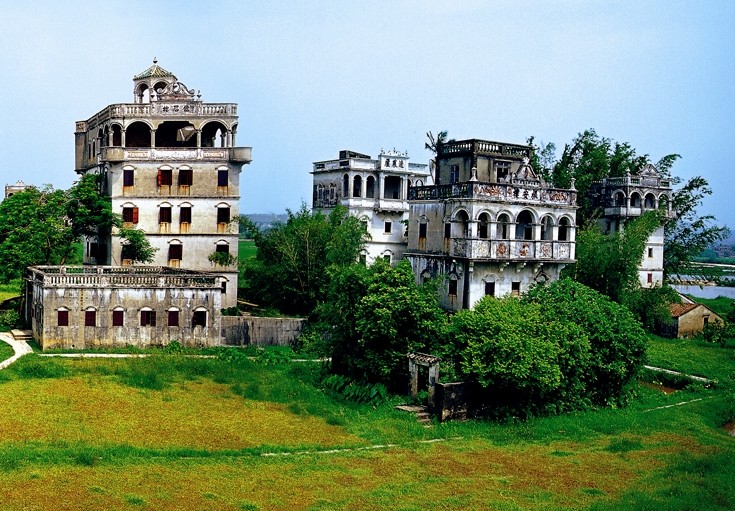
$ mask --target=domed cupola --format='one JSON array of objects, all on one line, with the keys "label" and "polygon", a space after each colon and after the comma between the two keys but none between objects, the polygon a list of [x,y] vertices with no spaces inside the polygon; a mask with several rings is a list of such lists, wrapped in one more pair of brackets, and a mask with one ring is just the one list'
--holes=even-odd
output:
[{"label": "domed cupola", "polygon": [[147,103],[153,101],[168,99],[183,100],[194,100],[196,92],[192,89],[189,89],[177,79],[175,75],[158,65],[158,61],[154,57],[153,65],[144,71],[134,76],[134,99],[135,103]]}]

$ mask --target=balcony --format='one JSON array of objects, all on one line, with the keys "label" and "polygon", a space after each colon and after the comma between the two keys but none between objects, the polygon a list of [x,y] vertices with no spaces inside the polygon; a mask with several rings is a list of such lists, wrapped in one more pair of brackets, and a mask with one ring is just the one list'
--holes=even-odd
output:
[{"label": "balcony", "polygon": [[490,183],[468,182],[454,184],[416,187],[409,187],[408,200],[472,199],[496,202],[561,205],[576,206],[576,192],[572,190],[540,187],[537,181],[516,180],[510,183]]},{"label": "balcony", "polygon": [[231,162],[238,163],[251,163],[252,147],[206,148],[130,148],[115,146],[102,147],[100,160],[104,162],[119,163],[125,161],[183,161],[190,160]]},{"label": "balcony", "polygon": [[495,240],[464,238],[452,238],[449,247],[449,256],[478,260],[501,260],[514,261],[523,260],[546,261],[571,261],[573,242],[567,241],[537,240]]}]

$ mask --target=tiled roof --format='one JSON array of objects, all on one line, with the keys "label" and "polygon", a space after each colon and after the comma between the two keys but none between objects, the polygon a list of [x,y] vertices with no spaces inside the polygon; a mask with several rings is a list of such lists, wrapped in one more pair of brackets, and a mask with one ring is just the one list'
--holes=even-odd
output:
[{"label": "tiled roof", "polygon": [[157,64],[157,60],[154,58],[153,65],[133,78],[135,80],[151,78],[175,77],[172,73],[164,69]]},{"label": "tiled roof", "polygon": [[701,305],[697,303],[683,303],[679,304],[671,304],[670,307],[671,314],[673,318],[677,318],[682,316],[687,313]]}]

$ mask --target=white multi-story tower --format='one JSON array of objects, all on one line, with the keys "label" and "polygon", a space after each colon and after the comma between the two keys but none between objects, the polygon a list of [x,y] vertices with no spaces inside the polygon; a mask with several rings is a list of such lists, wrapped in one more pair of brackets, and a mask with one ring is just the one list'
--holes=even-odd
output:
[{"label": "white multi-story tower", "polygon": [[408,201],[410,205],[407,258],[411,263],[418,282],[431,278],[441,278],[440,298],[444,307],[456,310],[471,307],[485,295],[498,296],[523,293],[535,282],[558,279],[561,268],[575,260],[575,233],[576,191],[572,189],[558,189],[548,186],[535,172],[530,163],[532,147],[472,139],[445,143],[439,147],[436,157],[436,185],[409,187]]},{"label": "white multi-story tower", "polygon": [[407,191],[409,186],[423,186],[432,183],[427,164],[410,163],[407,154],[394,150],[381,152],[378,159],[352,151],[342,150],[338,159],[313,163],[313,209],[327,212],[338,204],[345,205],[351,214],[361,219],[370,235],[370,239],[360,257],[363,262],[371,263],[380,257],[394,263],[403,258],[407,241],[406,225],[408,217]]},{"label": "white multi-story tower", "polygon": [[[622,177],[613,177],[594,182],[592,188],[592,194],[602,210],[603,216],[597,221],[603,233],[612,233],[624,230],[626,223],[639,217],[648,210],[660,210],[665,218],[674,218],[676,214],[672,209],[672,195],[671,180],[661,176],[654,166],[649,164],[639,171],[638,175],[627,174]],[[638,269],[639,281],[642,287],[650,288],[663,285],[664,239],[664,227],[663,223],[648,237],[642,259]]]},{"label": "white multi-story tower", "polygon": [[[91,172],[105,175],[103,191],[111,197],[113,212],[122,215],[125,225],[143,230],[157,252],[151,264],[217,272],[225,276],[223,307],[236,306],[237,264],[223,265],[210,262],[209,257],[214,252],[226,252],[238,259],[238,229],[235,221],[239,213],[239,176],[242,166],[251,162],[251,147],[236,147],[235,139],[238,125],[237,103],[205,103],[198,92],[185,86],[171,73],[160,67],[155,59],[152,66],[134,77],[133,102],[109,105],[85,121],[76,122],[76,173],[83,174]],[[84,263],[122,265],[130,263],[118,233],[114,230],[109,239],[87,239],[84,256]]]}]

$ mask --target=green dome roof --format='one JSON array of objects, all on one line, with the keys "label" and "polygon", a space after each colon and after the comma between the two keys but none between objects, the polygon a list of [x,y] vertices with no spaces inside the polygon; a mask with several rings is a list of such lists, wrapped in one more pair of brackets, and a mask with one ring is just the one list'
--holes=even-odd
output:
[{"label": "green dome roof", "polygon": [[144,71],[133,77],[134,80],[138,80],[150,78],[158,78],[171,77],[175,78],[175,75],[159,66],[156,59],[154,57],[153,65]]}]

